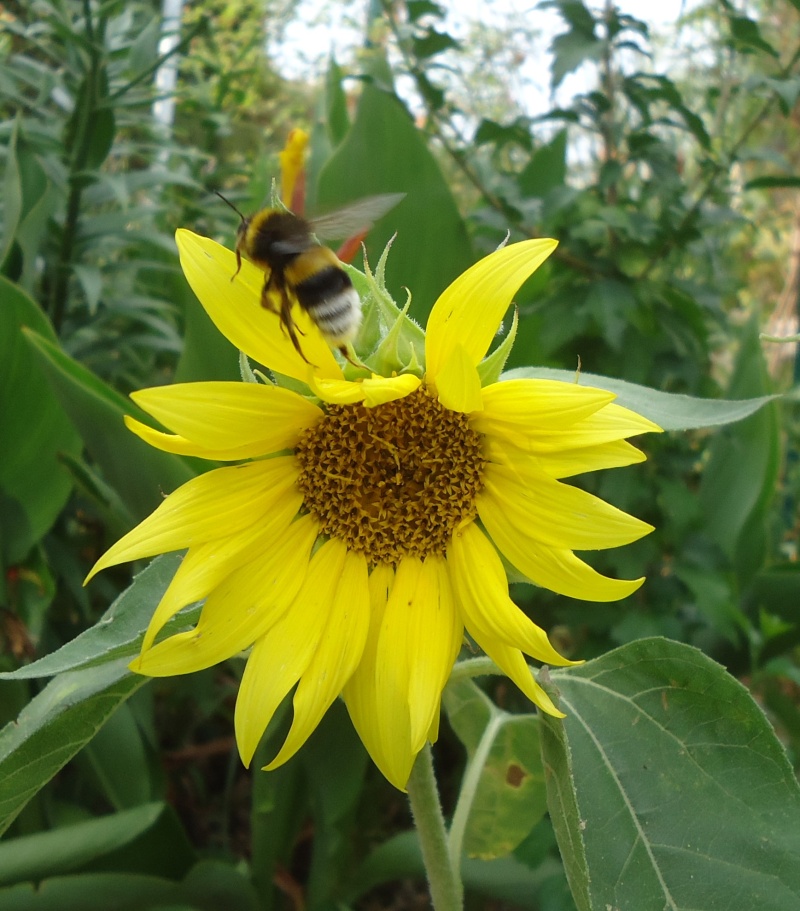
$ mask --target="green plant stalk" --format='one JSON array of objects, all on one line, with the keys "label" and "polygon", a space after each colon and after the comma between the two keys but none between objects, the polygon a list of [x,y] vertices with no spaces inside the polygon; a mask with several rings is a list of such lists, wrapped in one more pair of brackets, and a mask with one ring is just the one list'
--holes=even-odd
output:
[{"label": "green plant stalk", "polygon": [[435,911],[460,911],[463,907],[463,890],[459,866],[453,863],[448,847],[448,837],[437,789],[430,745],[426,745],[416,758],[408,784],[408,793],[430,889],[432,904]]}]

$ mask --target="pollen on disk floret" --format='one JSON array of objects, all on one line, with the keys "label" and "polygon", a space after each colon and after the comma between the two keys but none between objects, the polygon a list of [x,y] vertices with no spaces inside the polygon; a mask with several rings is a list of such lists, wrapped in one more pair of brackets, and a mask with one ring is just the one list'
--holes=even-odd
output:
[{"label": "pollen on disk floret", "polygon": [[370,408],[360,404],[328,406],[326,415],[303,434],[295,452],[301,468],[299,482],[306,508],[320,520],[322,533],[343,539],[351,550],[363,553],[371,565],[382,563],[396,564],[405,556],[443,555],[455,528],[463,521],[476,517],[475,499],[481,488],[484,463],[481,435],[470,427],[467,416],[444,408],[423,386],[405,397]]}]

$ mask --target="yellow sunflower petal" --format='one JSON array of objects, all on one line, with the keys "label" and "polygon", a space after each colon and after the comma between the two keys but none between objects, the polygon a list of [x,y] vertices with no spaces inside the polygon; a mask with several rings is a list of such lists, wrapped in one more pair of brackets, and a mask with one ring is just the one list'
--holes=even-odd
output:
[{"label": "yellow sunflower petal", "polygon": [[645,418],[612,402],[586,418],[576,422],[565,428],[551,428],[544,423],[540,426],[526,425],[521,421],[516,425],[498,422],[488,423],[484,415],[476,415],[472,422],[476,429],[495,437],[505,439],[520,448],[537,453],[553,453],[563,450],[595,446],[650,432],[661,432],[661,428]]},{"label": "yellow sunflower petal", "polygon": [[494,639],[483,641],[476,636],[476,642],[485,652],[534,704],[550,715],[561,718],[565,717],[564,713],[558,710],[542,687],[535,681],[532,670],[527,664],[522,653],[519,649],[503,644]]},{"label": "yellow sunflower petal", "polygon": [[334,597],[344,563],[345,550],[331,539],[312,556],[305,579],[294,601],[283,616],[254,644],[243,675],[235,707],[234,724],[237,743],[243,763],[249,766],[259,742],[275,711],[309,666],[327,625],[330,605]]},{"label": "yellow sunflower petal", "polygon": [[253,449],[252,445],[236,446],[217,449],[191,441],[182,436],[171,434],[156,430],[132,417],[125,414],[124,419],[125,424],[130,431],[155,448],[175,454],[189,456],[214,461],[237,461],[252,457]]},{"label": "yellow sunflower petal", "polygon": [[151,647],[158,633],[166,622],[184,607],[204,599],[238,568],[253,558],[254,553],[264,549],[266,543],[271,543],[269,537],[282,534],[296,514],[299,506],[296,498],[287,497],[278,501],[262,520],[237,534],[211,541],[189,548],[160,602],[149,624],[142,643],[142,653]]},{"label": "yellow sunflower petal", "polygon": [[647,460],[645,453],[626,441],[619,440],[593,446],[558,451],[550,453],[541,453],[529,457],[535,459],[541,470],[557,479],[572,477],[578,474],[609,468],[622,467]]},{"label": "yellow sunflower petal", "polygon": [[318,528],[316,521],[307,516],[290,525],[277,539],[274,528],[267,548],[252,562],[236,570],[211,593],[207,600],[195,629],[174,635],[146,650],[131,665],[132,670],[152,676],[167,676],[194,672],[214,665],[231,657],[249,646],[266,632],[283,614],[297,593],[307,571],[311,548],[317,536]]},{"label": "yellow sunflower petal", "polygon": [[413,640],[416,636],[417,667],[410,680],[409,697],[411,712],[411,749],[422,749],[440,706],[442,692],[451,672],[463,640],[463,623],[456,608],[445,559],[429,555],[423,564],[414,598],[411,621],[417,624],[415,628],[409,625],[409,647],[414,648]]},{"label": "yellow sunflower petal", "polygon": [[161,599],[151,620],[142,643],[142,650],[148,649],[152,644],[157,634],[167,621],[185,607],[201,600],[213,589],[230,570],[229,563],[243,548],[240,536],[236,535],[224,540],[224,546],[230,557],[226,554],[220,560],[214,560],[219,542],[209,542],[190,548],[183,558],[165,593]]},{"label": "yellow sunflower petal", "polygon": [[483,407],[480,378],[477,370],[463,346],[456,345],[451,355],[435,378],[435,389],[440,403],[450,410],[467,414],[481,411]]},{"label": "yellow sunflower petal", "polygon": [[298,468],[294,456],[285,456],[239,466],[219,468],[192,479],[170,494],[153,513],[112,546],[96,563],[87,577],[86,582],[102,569],[116,564],[185,548],[232,535],[260,520],[276,501],[284,497],[302,498],[296,487]]},{"label": "yellow sunflower petal", "polygon": [[474,429],[484,433],[492,433],[496,427],[525,434],[535,433],[538,428],[562,430],[588,417],[613,401],[616,396],[608,391],[557,381],[541,379],[515,379],[492,384],[483,390],[484,411],[473,420]]},{"label": "yellow sunflower petal", "polygon": [[[377,653],[379,637],[387,602],[394,580],[394,569],[386,564],[378,564],[369,576],[370,625],[361,660],[353,675],[345,686],[342,694],[355,729],[374,762],[387,779],[399,789],[404,789],[411,766],[395,769],[384,749],[382,730],[380,722],[385,713],[378,699],[376,684]],[[408,734],[410,728],[407,709],[402,724],[406,742],[400,751],[402,755],[412,756]]]},{"label": "yellow sunflower petal", "polygon": [[276,314],[261,305],[261,294],[265,279],[264,271],[244,260],[238,275],[234,278],[237,268],[236,257],[233,252],[211,240],[181,228],[176,234],[182,268],[191,287],[215,325],[236,347],[268,368],[306,383],[310,374],[333,379],[342,378],[341,370],[319,330],[301,308],[294,306],[292,315],[300,331],[300,344],[307,362],[294,347]]},{"label": "yellow sunflower petal", "polygon": [[552,646],[545,632],[530,620],[508,596],[508,584],[505,571],[496,550],[477,526],[473,523],[456,532],[449,547],[447,557],[452,581],[467,629],[479,643],[496,641],[507,646],[516,647],[542,662],[558,666],[575,664],[560,655]]},{"label": "yellow sunflower petal", "polygon": [[[460,647],[463,628],[454,603],[445,563],[441,558],[429,556],[424,563],[416,558],[405,558],[398,566],[392,591],[389,597],[379,638],[376,677],[379,704],[385,709],[381,720],[384,748],[397,779],[409,772],[415,755],[425,743],[446,682]],[[408,734],[403,729],[407,715]]]},{"label": "yellow sunflower petal", "polygon": [[478,500],[478,513],[494,544],[510,563],[526,577],[536,584],[563,595],[589,601],[613,601],[626,597],[640,587],[645,579],[629,580],[615,580],[603,576],[574,555],[570,549],[550,547],[531,536],[527,527],[510,521],[503,502],[482,494]]},{"label": "yellow sunflower petal", "polygon": [[426,328],[426,360],[428,374],[432,382],[436,381],[441,370],[445,367],[457,345],[463,346],[472,364],[476,367],[486,354],[506,311],[519,287],[547,258],[557,246],[557,242],[549,239],[536,239],[508,245],[487,256],[458,277],[442,294],[434,305]]},{"label": "yellow sunflower petal", "polygon": [[[279,499],[260,520],[237,534],[209,541],[189,549],[149,623],[141,648],[143,654],[150,648],[164,624],[182,608],[206,598],[213,592],[218,593],[220,585],[256,557],[269,552],[273,543],[285,533],[299,509],[299,496],[288,496]],[[253,573],[249,565],[245,571],[249,576]]]},{"label": "yellow sunflower petal", "polygon": [[321,409],[291,390],[254,383],[226,382],[194,382],[151,388],[132,393],[131,398],[142,408],[175,434],[213,449],[235,448],[239,452],[246,452],[240,458],[256,457],[294,447],[302,431],[322,417]]},{"label": "yellow sunflower petal", "polygon": [[316,379],[310,381],[311,388],[320,399],[328,403],[341,405],[363,402],[366,408],[403,398],[418,388],[422,382],[419,378],[410,374],[389,377],[382,377],[377,375],[357,381]]},{"label": "yellow sunflower petal", "polygon": [[587,492],[559,481],[542,472],[526,454],[509,448],[489,445],[486,452],[491,460],[484,468],[482,497],[490,499],[503,511],[510,525],[524,529],[528,537],[551,547],[584,550],[606,549],[630,543],[651,532],[653,527]]},{"label": "yellow sunflower petal", "polygon": [[294,716],[292,726],[277,756],[264,768],[274,769],[289,759],[305,742],[352,675],[361,660],[369,627],[370,606],[368,573],[366,560],[362,554],[347,552],[334,596],[330,604],[327,625],[316,651],[297,688],[293,701]]}]

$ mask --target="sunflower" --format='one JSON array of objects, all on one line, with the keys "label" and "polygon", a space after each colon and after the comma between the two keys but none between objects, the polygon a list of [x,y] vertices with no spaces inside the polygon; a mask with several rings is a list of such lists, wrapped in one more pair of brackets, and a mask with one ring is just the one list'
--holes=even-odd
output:
[{"label": "sunflower", "polygon": [[[307,315],[295,308],[305,359],[292,346],[274,314],[259,306],[264,273],[244,262],[235,282],[235,254],[214,242],[181,229],[177,234],[181,263],[190,285],[216,325],[241,351],[271,370],[278,382],[200,382],[146,389],[131,397],[170,432],[127,419],[131,431],[166,452],[231,463],[200,475],[169,494],[156,511],[109,549],[89,575],[109,566],[170,551],[186,550],[181,564],[155,612],[131,670],[156,677],[197,671],[250,649],[236,704],[234,729],[242,761],[249,765],[267,725],[281,702],[294,690],[292,727],[267,770],[284,763],[302,746],[337,696],[343,697],[358,734],[385,778],[403,790],[418,751],[437,736],[442,692],[467,633],[543,712],[562,715],[532,675],[525,656],[554,665],[571,664],[554,649],[544,632],[509,598],[506,565],[535,584],[574,598],[607,602],[629,596],[643,582],[605,578],[572,552],[624,546],[652,530],[651,526],[562,481],[579,473],[636,463],[645,457],[625,439],[658,427],[614,402],[611,392],[542,378],[488,382],[485,357],[518,286],[554,251],[554,240],[531,240],[506,246],[478,262],[447,287],[430,314],[422,352],[410,345],[406,368],[373,372],[342,368]],[[197,627],[159,640],[163,625],[185,606],[204,601]]]}]

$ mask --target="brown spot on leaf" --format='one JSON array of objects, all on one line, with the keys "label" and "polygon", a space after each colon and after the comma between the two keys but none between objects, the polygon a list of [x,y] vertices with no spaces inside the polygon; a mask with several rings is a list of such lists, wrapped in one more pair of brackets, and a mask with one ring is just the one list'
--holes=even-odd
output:
[{"label": "brown spot on leaf", "polygon": [[520,787],[527,775],[524,769],[516,763],[509,764],[506,774],[506,780],[509,785],[516,788]]}]

